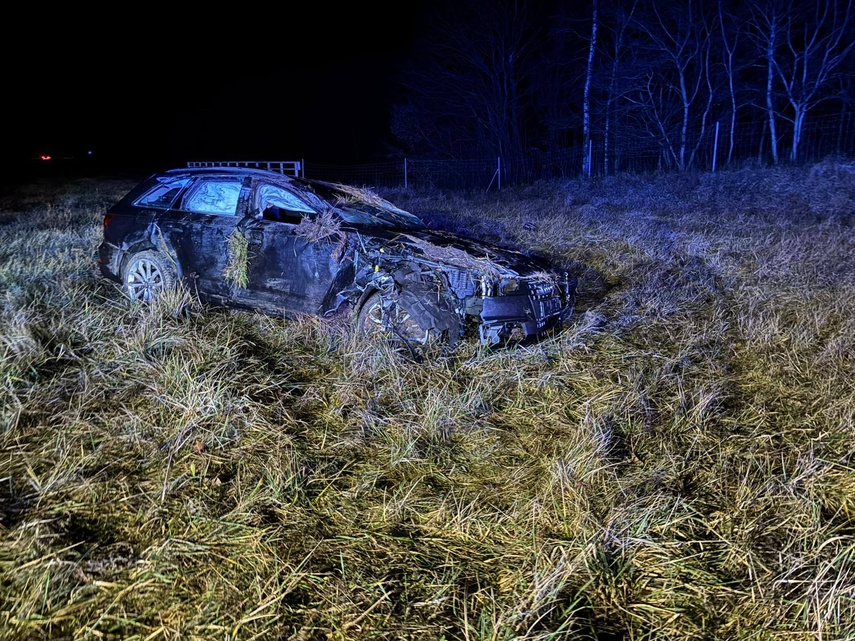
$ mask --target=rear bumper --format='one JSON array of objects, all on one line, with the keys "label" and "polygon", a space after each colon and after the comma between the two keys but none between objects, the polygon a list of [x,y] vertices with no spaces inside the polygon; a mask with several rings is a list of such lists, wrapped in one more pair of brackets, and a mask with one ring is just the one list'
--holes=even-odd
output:
[{"label": "rear bumper", "polygon": [[119,247],[103,241],[98,248],[98,266],[100,271],[103,276],[121,283],[121,268],[122,252]]}]

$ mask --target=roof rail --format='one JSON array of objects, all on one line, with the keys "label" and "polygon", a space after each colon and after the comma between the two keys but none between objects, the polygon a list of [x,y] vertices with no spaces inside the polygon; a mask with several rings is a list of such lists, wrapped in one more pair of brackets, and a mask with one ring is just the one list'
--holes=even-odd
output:
[{"label": "roof rail", "polygon": [[296,177],[304,176],[304,169],[302,161],[193,161],[187,163],[187,168],[218,167],[246,167],[264,169]]}]

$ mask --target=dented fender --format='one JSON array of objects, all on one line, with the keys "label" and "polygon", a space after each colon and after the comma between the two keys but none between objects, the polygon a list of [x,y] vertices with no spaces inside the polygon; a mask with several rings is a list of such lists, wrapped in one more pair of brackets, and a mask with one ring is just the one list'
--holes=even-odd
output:
[{"label": "dented fender", "polygon": [[180,258],[175,245],[157,224],[156,222],[152,222],[144,228],[127,233],[119,245],[106,242],[102,243],[99,248],[99,257],[102,271],[105,275],[118,280],[126,263],[130,257],[139,252],[149,250],[155,250],[162,253],[170,259],[179,278],[184,278],[184,272]]},{"label": "dented fender", "polygon": [[359,265],[351,286],[338,293],[341,300],[349,300],[356,310],[360,310],[370,295],[379,291],[385,301],[397,305],[413,317],[423,330],[447,335],[452,343],[456,341],[463,329],[463,317],[454,297],[431,270],[423,269],[418,260],[406,256],[386,254],[381,247],[365,253],[355,252],[354,265]]},{"label": "dented fender", "polygon": [[171,241],[168,230],[165,232],[155,221],[148,227],[149,237],[149,241],[153,247],[167,256],[170,260],[174,268],[179,279],[183,280],[185,276],[183,267],[182,266],[183,262],[177,248],[177,245]]}]

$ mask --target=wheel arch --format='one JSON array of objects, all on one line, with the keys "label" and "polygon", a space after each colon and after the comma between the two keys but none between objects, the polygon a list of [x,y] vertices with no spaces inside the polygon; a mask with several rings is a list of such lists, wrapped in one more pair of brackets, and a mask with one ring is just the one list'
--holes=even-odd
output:
[{"label": "wheel arch", "polygon": [[134,255],[144,251],[156,251],[167,257],[175,270],[178,280],[183,281],[185,277],[184,269],[175,246],[162,232],[156,224],[152,224],[146,229],[145,233],[126,241],[122,247],[122,257],[119,263],[119,275],[123,274],[128,263]]},{"label": "wheel arch", "polygon": [[[401,306],[416,322],[425,332],[433,330],[441,335],[447,335],[451,344],[455,344],[463,327],[462,321],[449,303],[443,299],[437,300],[432,300],[427,289],[422,285],[414,281],[405,285],[398,284],[394,289],[392,296],[394,304]],[[379,293],[381,297],[385,295],[384,288],[369,284],[363,291],[355,307],[354,317],[359,318],[363,308],[372,295]]]},{"label": "wheel arch", "polygon": [[378,293],[382,294],[382,289],[369,283],[356,299],[353,310],[354,318],[358,317],[368,300],[373,294]]}]

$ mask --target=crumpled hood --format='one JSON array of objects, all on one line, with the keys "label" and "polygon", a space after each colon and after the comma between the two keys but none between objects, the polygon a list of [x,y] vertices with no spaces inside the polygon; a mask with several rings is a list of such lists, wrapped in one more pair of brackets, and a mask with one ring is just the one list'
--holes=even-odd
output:
[{"label": "crumpled hood", "polygon": [[481,269],[498,272],[502,277],[526,276],[545,271],[549,272],[554,271],[546,262],[514,250],[506,249],[490,243],[461,236],[453,233],[431,230],[415,230],[403,232],[397,232],[389,230],[372,230],[372,235],[388,241],[386,245],[390,250],[407,250],[415,256],[419,256],[434,262],[447,264],[466,269]]}]

